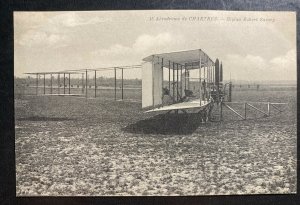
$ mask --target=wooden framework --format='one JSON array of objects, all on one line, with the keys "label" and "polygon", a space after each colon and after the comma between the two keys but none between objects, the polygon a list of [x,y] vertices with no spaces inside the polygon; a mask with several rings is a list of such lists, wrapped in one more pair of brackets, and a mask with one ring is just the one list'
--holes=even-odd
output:
[{"label": "wooden framework", "polygon": [[[162,80],[168,80],[168,92],[170,96],[173,100],[173,104],[182,102],[186,97],[190,97],[186,94],[190,87],[190,80],[197,79],[199,84],[197,87],[199,88],[198,94],[199,98],[199,106],[202,106],[203,102],[211,100],[211,91],[216,89],[214,88],[215,84],[213,76],[213,72],[215,68],[215,62],[201,49],[184,51],[158,54],[154,54],[143,59],[150,67],[148,68],[145,66],[145,69],[151,69],[151,64],[152,62],[152,70],[159,69],[154,66],[159,65],[160,69],[168,68],[168,78]],[[160,107],[169,106],[165,105],[162,100],[161,103],[157,103],[154,99],[155,98],[154,87],[158,85],[152,79],[152,85],[145,86],[145,91],[148,86],[152,87],[152,102],[149,107],[148,103],[143,104],[143,109],[154,109]],[[192,78],[189,73],[194,69],[198,69],[199,76]],[[159,96],[165,95],[162,92]],[[172,80],[171,77],[171,69],[172,71]],[[157,90],[164,90],[162,88]],[[163,76],[163,71],[161,75]]]},{"label": "wooden framework", "polygon": [[[140,65],[132,65],[128,66],[106,67],[91,69],[85,69],[69,70],[54,72],[46,72],[26,73],[24,74],[31,75],[35,75],[36,77],[36,95],[39,95],[39,76],[42,75],[43,77],[43,95],[48,95],[46,92],[46,76],[50,76],[50,95],[69,96],[80,96],[85,94],[85,97],[88,98],[88,89],[89,83],[88,74],[91,72],[95,73],[94,74],[94,98],[98,97],[97,96],[97,72],[112,70],[114,71],[114,99],[117,100],[117,70],[121,70],[121,98],[123,101],[124,97],[124,69],[130,69],[139,68],[142,66]],[[71,91],[71,74],[81,74],[81,78],[82,94],[80,95],[72,94]],[[58,86],[57,90],[57,94],[53,94],[53,79],[54,75],[57,75],[57,82]],[[63,76],[63,94],[60,94],[60,77],[61,73]],[[68,89],[68,93],[66,93],[66,86]],[[66,78],[67,78],[68,82],[66,82]],[[68,77],[65,76],[67,75]]]},{"label": "wooden framework", "polygon": [[[250,119],[248,115],[249,109],[250,108],[264,115],[263,116],[263,117],[267,117],[271,116],[271,106],[279,112],[283,112],[279,107],[278,109],[277,105],[285,105],[288,103],[280,103],[262,102],[221,102],[220,105],[220,119],[222,122],[223,118],[223,107],[227,108],[229,110],[241,119],[243,120]],[[243,109],[244,113],[242,114],[240,113],[229,105],[230,104],[238,104],[243,105]],[[253,105],[254,104],[267,105],[267,111],[265,111]]]}]

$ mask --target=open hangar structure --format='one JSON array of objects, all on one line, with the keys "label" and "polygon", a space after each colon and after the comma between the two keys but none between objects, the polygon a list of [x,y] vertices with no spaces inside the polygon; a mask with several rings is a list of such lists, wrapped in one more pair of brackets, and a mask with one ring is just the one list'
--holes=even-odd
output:
[{"label": "open hangar structure", "polygon": [[[29,93],[32,94],[39,95],[62,96],[75,96],[88,98],[89,97],[102,97],[100,90],[107,89],[112,95],[115,100],[121,99],[122,101],[124,98],[126,93],[125,89],[135,89],[139,90],[138,86],[131,88],[126,87],[124,81],[129,80],[124,78],[124,73],[129,70],[134,71],[134,69],[140,69],[141,65],[132,65],[128,66],[123,66],[107,67],[88,69],[76,69],[59,71],[51,72],[33,72],[25,73],[30,79],[34,79],[34,81],[30,87],[34,89],[34,93]],[[109,82],[104,87],[101,80]],[[117,94],[120,93],[120,96]]]}]

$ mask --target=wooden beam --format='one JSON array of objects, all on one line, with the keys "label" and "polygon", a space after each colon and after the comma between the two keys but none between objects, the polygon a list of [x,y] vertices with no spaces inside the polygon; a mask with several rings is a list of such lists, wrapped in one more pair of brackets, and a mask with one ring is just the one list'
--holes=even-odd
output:
[{"label": "wooden beam", "polygon": [[[207,63],[206,61],[203,69],[204,75],[204,81],[206,77],[206,69]],[[207,81],[207,80],[206,79],[206,81]]]},{"label": "wooden beam", "polygon": [[60,94],[60,74],[58,74],[58,94]]},{"label": "wooden beam", "polygon": [[186,91],[186,87],[187,75],[186,64],[186,62],[184,66],[185,76],[185,89]]},{"label": "wooden beam", "polygon": [[204,94],[205,96],[204,95],[205,100],[209,100],[207,98],[207,83],[208,79],[207,75],[208,71],[207,72],[208,64],[208,56],[206,56],[206,60],[204,70],[204,83],[205,81],[204,86],[205,86],[204,89]]},{"label": "wooden beam", "polygon": [[50,74],[50,92],[52,95],[52,74]]},{"label": "wooden beam", "polygon": [[117,84],[116,79],[116,68],[114,68],[114,97],[116,101],[116,88]]},{"label": "wooden beam", "polygon": [[[161,63],[162,77],[162,88],[164,88],[164,74],[163,69],[164,65],[163,67],[164,60],[162,57]],[[164,95],[160,95],[163,97],[161,97],[162,103],[160,104],[163,104],[163,99]]]},{"label": "wooden beam", "polygon": [[211,62],[209,64],[209,97],[211,97],[212,84],[211,73],[212,69]]},{"label": "wooden beam", "polygon": [[207,66],[207,83],[209,86],[210,80],[210,64],[208,61]]},{"label": "wooden beam", "polygon": [[71,78],[70,77],[71,77],[69,72],[69,94],[70,94],[71,81]]},{"label": "wooden beam", "polygon": [[180,77],[180,88],[181,98],[183,96],[182,93],[182,66],[181,64]]},{"label": "wooden beam", "polygon": [[82,73],[82,95],[84,92],[84,73]]},{"label": "wooden beam", "polygon": [[201,80],[201,63],[202,65],[201,59],[202,61],[201,56],[201,52],[200,50],[199,59],[199,94],[200,98],[199,96],[200,100],[200,107],[202,103],[201,100],[202,102],[202,95],[201,97],[202,93],[201,95],[202,92],[201,85],[202,87],[201,83],[202,85]]},{"label": "wooden beam", "polygon": [[178,76],[179,78],[178,69],[178,63],[176,67],[177,73],[176,86],[176,99],[178,102],[178,92],[179,94],[178,89],[179,86],[178,79],[179,81]]},{"label": "wooden beam", "polygon": [[64,86],[63,90],[64,92],[65,95],[65,73],[63,74],[64,80],[63,79]]},{"label": "wooden beam", "polygon": [[124,85],[123,78],[123,68],[121,69],[122,81],[122,86],[121,84],[122,88],[122,101],[123,99],[124,95],[123,97],[124,88],[123,90]]},{"label": "wooden beam", "polygon": [[210,69],[209,67],[210,73],[210,85],[212,82],[212,63],[210,61]]},{"label": "wooden beam", "polygon": [[228,105],[224,103],[223,103],[225,107],[226,107],[238,116],[243,119],[245,118],[236,111]]},{"label": "wooden beam", "polygon": [[[279,109],[279,108],[274,105],[276,104],[277,105],[280,103],[276,103],[278,104],[274,103],[271,103],[269,104],[280,112],[284,112],[283,111]],[[285,104],[287,104],[286,102]]]},{"label": "wooden beam", "polygon": [[85,79],[86,82],[85,83],[86,97],[87,99],[88,95],[88,84],[87,86],[88,82],[88,77],[87,70],[86,68],[86,72],[85,76],[86,80]]},{"label": "wooden beam", "polygon": [[174,69],[175,71],[174,67],[175,69],[175,64],[173,61],[173,67],[172,71],[173,77],[173,102],[175,102],[175,83],[174,85],[175,81],[174,83],[175,76],[175,72]]},{"label": "wooden beam", "polygon": [[249,103],[254,104],[252,103],[266,104],[270,103],[270,105],[285,105],[288,103],[277,103],[263,102],[250,102],[252,101],[248,102],[240,101],[241,102],[238,101],[236,102],[227,102],[228,105],[228,103],[233,104],[240,104]]},{"label": "wooden beam", "polygon": [[212,80],[212,84],[214,87],[215,83],[215,78],[214,80],[215,75],[214,71],[215,67],[214,68],[214,63],[212,63],[212,75],[211,73],[212,77],[211,76]]},{"label": "wooden beam", "polygon": [[44,94],[46,94],[45,87],[45,73],[44,75],[44,83],[43,87],[44,91]]},{"label": "wooden beam", "polygon": [[169,61],[169,70],[168,68],[169,76],[168,74],[169,80],[169,93],[171,88],[170,77],[170,73],[171,67],[170,69],[171,65],[170,60]]},{"label": "wooden beam", "polygon": [[263,111],[248,103],[246,104],[248,105],[254,109],[262,113],[267,116],[268,116],[268,113],[267,113]]},{"label": "wooden beam", "polygon": [[155,66],[155,62],[152,62],[152,77],[151,75],[152,79],[152,86],[151,84],[152,88],[152,107],[154,110],[155,107],[154,102],[155,104],[154,95],[154,74]]},{"label": "wooden beam", "polygon": [[95,77],[94,84],[95,88],[94,93],[95,91],[94,95],[95,99],[97,95],[97,81],[96,83],[97,79],[96,70],[94,71],[95,73]]}]

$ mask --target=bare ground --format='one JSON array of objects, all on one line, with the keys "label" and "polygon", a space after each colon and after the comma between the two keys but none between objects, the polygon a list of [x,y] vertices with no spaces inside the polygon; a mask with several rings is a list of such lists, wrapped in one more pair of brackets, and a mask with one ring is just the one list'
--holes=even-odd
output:
[{"label": "bare ground", "polygon": [[[132,102],[116,102],[112,100],[76,98],[75,97],[35,96],[22,97],[15,100],[16,136],[16,164],[17,196],[58,195],[190,195],[237,194],[262,194],[296,193],[296,92],[247,92],[242,92],[234,96],[235,101],[241,99],[255,101],[289,101],[288,105],[284,107],[284,112],[269,117],[244,121],[239,120],[227,111],[224,123],[212,122],[202,125],[196,115],[172,115],[165,120],[163,115],[154,114],[150,115],[142,112],[140,103]],[[258,117],[259,113],[254,113],[253,118]]]}]

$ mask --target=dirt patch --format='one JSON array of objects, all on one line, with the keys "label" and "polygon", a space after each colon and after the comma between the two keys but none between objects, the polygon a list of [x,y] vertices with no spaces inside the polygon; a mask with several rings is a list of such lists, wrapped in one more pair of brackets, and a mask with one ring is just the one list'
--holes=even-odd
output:
[{"label": "dirt patch", "polygon": [[[82,195],[92,196],[99,195],[200,195],[227,194],[296,193],[296,135],[297,131],[296,120],[296,92],[267,92],[235,93],[235,100],[248,98],[252,101],[261,101],[265,100],[276,101],[283,99],[289,103],[284,112],[265,118],[242,121],[227,114],[224,123],[211,122],[203,125],[194,117],[177,119],[173,118],[165,125],[161,115],[142,113],[141,104],[136,102],[122,102],[100,99],[86,99],[71,97],[27,97],[21,102],[16,101],[16,166],[17,196],[28,196],[45,195],[49,196]],[[33,116],[39,116],[33,120],[29,120]]]}]

